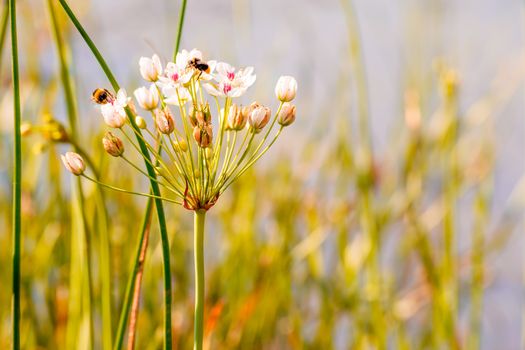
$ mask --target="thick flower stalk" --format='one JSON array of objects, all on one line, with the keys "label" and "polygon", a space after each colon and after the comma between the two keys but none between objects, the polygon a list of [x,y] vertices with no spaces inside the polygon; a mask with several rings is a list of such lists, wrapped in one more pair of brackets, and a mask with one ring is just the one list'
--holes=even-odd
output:
[{"label": "thick flower stalk", "polygon": [[[196,290],[195,349],[202,349],[203,300],[204,296],[203,245],[205,213],[216,204],[222,193],[272,146],[284,128],[295,121],[296,107],[290,102],[296,97],[297,81],[289,76],[280,77],[274,90],[278,103],[273,113],[270,107],[253,102],[246,106],[239,105],[235,100],[244,94],[256,81],[253,67],[238,69],[225,62],[205,61],[201,52],[195,49],[189,51],[183,50],[176,55],[175,62],[168,62],[164,67],[156,54],[151,58],[142,57],[139,62],[140,74],[148,82],[147,86],[137,88],[134,93],[137,104],[142,110],[139,117],[131,100],[122,89],[115,94],[104,89],[95,90],[93,100],[101,105],[101,113],[107,126],[113,130],[105,135],[102,143],[107,153],[122,160],[137,171],[151,179],[148,173],[125,157],[123,143],[118,134],[130,143],[133,149],[140,150],[131,134],[135,134],[143,140],[152,156],[152,160],[146,159],[156,170],[158,176],[155,180],[164,190],[162,199],[181,204],[187,209],[195,212],[195,246]],[[93,181],[79,165],[78,159],[70,154],[63,159],[66,166],[73,174],[83,176]],[[144,137],[128,124],[124,110],[127,105],[134,113],[136,125],[145,131]],[[102,185],[117,190],[152,197],[151,194],[133,192],[98,182]]]}]

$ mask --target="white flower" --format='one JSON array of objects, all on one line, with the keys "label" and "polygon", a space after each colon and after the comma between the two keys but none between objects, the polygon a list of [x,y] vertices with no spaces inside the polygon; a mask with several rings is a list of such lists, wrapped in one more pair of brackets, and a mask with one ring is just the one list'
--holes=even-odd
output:
[{"label": "white flower", "polygon": [[79,154],[72,152],[68,152],[64,155],[61,155],[61,159],[63,163],[67,170],[77,176],[83,174],[86,168],[85,163],[83,159]]},{"label": "white flower", "polygon": [[183,105],[191,99],[191,95],[187,89],[183,87],[164,87],[163,90],[163,94],[165,97],[164,102],[168,104],[179,106],[179,105]]},{"label": "white flower", "polygon": [[245,93],[248,88],[256,81],[256,75],[252,74],[254,70],[253,67],[249,67],[235,71],[235,68],[228,64],[223,62],[218,62],[215,67],[216,73],[213,74],[215,80],[218,84],[205,84],[204,86],[208,93],[214,96],[233,97],[238,97]]},{"label": "white flower", "polygon": [[105,123],[109,126],[113,128],[121,128],[125,124],[127,116],[124,108],[128,105],[130,99],[127,95],[125,89],[120,89],[117,94],[116,99],[105,104],[101,105],[101,112],[103,116]]},{"label": "white flower", "polygon": [[169,62],[167,65],[163,76],[159,77],[158,86],[160,87],[165,98],[166,103],[175,105],[179,105],[179,98],[183,104],[192,97],[184,86],[184,85],[188,83],[194,73],[190,70],[186,70],[186,62],[179,62],[180,64]]},{"label": "white flower", "polygon": [[162,74],[162,66],[158,55],[154,54],[152,58],[146,57],[141,57],[139,61],[140,71],[143,78],[148,81],[153,82],[157,81],[159,76]]},{"label": "white flower", "polygon": [[143,87],[136,89],[134,92],[135,97],[139,105],[144,109],[148,110],[152,110],[156,108],[159,102],[159,95],[156,84],[151,84],[149,88]]},{"label": "white flower", "polygon": [[294,77],[288,76],[281,76],[278,81],[275,87],[275,94],[278,99],[282,102],[290,102],[295,98],[297,90],[297,82]]},{"label": "white flower", "polygon": [[159,84],[162,88],[168,86],[172,87],[176,87],[181,86],[187,83],[192,78],[193,72],[186,70],[186,64],[182,64],[170,62],[167,65],[163,76],[159,77]]}]

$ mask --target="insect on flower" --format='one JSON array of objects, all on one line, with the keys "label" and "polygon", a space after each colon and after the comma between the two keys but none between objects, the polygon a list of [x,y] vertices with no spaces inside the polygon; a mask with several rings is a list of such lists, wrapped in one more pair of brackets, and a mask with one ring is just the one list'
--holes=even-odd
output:
[{"label": "insect on flower", "polygon": [[95,103],[100,104],[105,104],[110,103],[115,100],[115,98],[111,92],[106,89],[100,88],[98,88],[93,91],[92,95],[92,99]]},{"label": "insect on flower", "polygon": [[209,64],[203,61],[199,58],[197,57],[195,57],[188,61],[188,67],[193,68],[200,71],[201,73],[203,72],[210,73],[210,68]]}]

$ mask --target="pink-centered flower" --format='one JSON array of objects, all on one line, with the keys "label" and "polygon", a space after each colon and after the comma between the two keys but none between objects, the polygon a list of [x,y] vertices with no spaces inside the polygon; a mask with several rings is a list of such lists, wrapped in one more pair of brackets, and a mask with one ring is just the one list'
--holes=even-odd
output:
[{"label": "pink-centered flower", "polygon": [[223,62],[218,62],[215,67],[215,71],[213,75],[215,82],[206,84],[204,86],[208,93],[214,96],[233,97],[238,97],[244,94],[249,87],[256,81],[256,75],[252,73],[254,71],[253,67],[249,67],[235,71],[235,68],[228,64]]}]

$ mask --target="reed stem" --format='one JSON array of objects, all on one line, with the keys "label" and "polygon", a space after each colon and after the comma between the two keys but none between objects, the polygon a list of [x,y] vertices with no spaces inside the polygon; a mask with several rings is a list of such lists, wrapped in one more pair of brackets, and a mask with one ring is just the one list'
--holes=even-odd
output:
[{"label": "reed stem", "polygon": [[20,95],[19,78],[18,55],[17,29],[16,22],[16,0],[9,0],[11,40],[12,66],[13,95],[14,109],[14,158],[14,174],[12,183],[13,189],[13,194],[12,251],[12,260],[13,264],[12,277],[12,348],[16,350],[20,348],[20,293],[21,265],[20,257],[21,253],[21,179],[22,175],[21,162],[21,135],[20,128],[21,118]]}]

